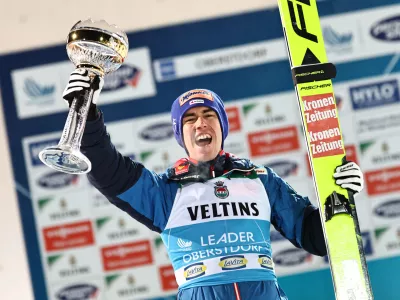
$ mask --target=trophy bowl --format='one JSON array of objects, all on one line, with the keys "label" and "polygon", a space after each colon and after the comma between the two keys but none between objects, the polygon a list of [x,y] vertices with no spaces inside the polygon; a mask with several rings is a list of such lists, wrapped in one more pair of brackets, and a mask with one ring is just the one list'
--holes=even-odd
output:
[{"label": "trophy bowl", "polygon": [[91,80],[89,90],[84,90],[81,95],[77,95],[72,102],[60,141],[57,145],[45,148],[39,154],[40,160],[46,165],[55,170],[67,173],[76,174],[82,174],[90,172],[91,168],[91,161],[79,151],[88,113],[92,100],[94,91],[93,84],[96,76],[104,77],[104,75],[113,72],[119,68],[128,54],[129,45],[127,35],[114,25],[110,25],[105,20],[95,21],[89,19],[77,22],[71,29],[68,35],[66,48],[68,56],[77,69],[87,69]]}]

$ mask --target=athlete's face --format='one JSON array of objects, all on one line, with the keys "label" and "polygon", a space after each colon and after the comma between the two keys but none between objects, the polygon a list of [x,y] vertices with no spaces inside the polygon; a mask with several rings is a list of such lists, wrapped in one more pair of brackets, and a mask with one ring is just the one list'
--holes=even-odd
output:
[{"label": "athlete's face", "polygon": [[222,141],[222,133],[220,123],[217,115],[215,111],[207,107],[200,106],[189,109],[182,118],[184,143],[189,155],[189,157],[198,161],[208,161],[213,159],[217,156],[221,149]]}]

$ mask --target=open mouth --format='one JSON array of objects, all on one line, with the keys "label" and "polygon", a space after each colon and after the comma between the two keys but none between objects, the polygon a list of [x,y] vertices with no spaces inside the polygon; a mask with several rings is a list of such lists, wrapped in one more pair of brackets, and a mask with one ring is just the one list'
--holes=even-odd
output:
[{"label": "open mouth", "polygon": [[204,146],[209,145],[211,143],[212,139],[211,135],[207,134],[202,134],[198,136],[197,136],[195,140],[196,145],[201,147]]}]

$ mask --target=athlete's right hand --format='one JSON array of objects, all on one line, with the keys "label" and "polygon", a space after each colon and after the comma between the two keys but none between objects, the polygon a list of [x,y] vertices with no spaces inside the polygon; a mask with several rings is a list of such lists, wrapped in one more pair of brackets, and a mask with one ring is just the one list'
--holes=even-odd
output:
[{"label": "athlete's right hand", "polygon": [[[75,69],[71,74],[69,78],[69,82],[64,91],[62,96],[70,107],[74,98],[90,88],[91,87],[90,82],[89,72],[85,69]],[[101,76],[96,75],[92,84],[94,91],[92,102],[93,104],[97,104],[98,99],[102,88],[104,84],[104,80]]]}]

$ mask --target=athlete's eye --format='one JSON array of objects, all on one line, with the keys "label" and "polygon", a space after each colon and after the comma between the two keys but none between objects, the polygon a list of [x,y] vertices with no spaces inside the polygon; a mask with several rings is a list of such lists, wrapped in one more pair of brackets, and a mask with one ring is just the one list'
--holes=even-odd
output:
[{"label": "athlete's eye", "polygon": [[196,119],[192,117],[188,117],[190,118],[185,118],[183,121],[184,124],[189,123],[189,124],[194,123]]}]

